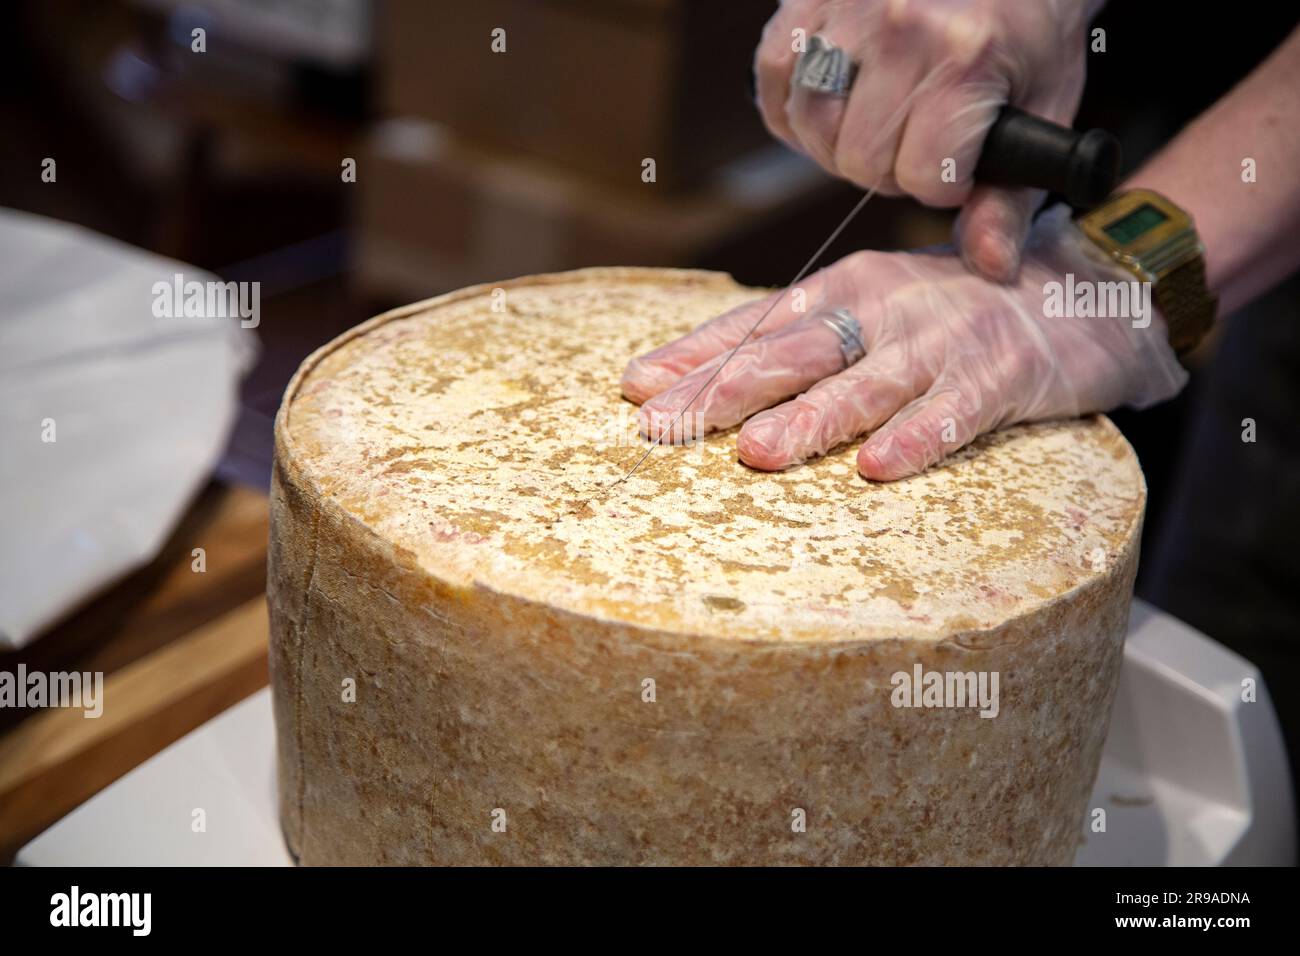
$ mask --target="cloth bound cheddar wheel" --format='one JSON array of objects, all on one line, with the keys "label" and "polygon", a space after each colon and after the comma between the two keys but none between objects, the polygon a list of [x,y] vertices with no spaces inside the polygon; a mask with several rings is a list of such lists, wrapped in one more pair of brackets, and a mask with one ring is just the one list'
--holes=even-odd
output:
[{"label": "cloth bound cheddar wheel", "polygon": [[626,470],[645,447],[617,381],[625,360],[756,294],[718,273],[595,268],[466,289],[377,317],[314,353],[291,382],[277,420],[269,593],[282,826],[292,852],[305,864],[1069,864],[1078,845],[1115,693],[1146,491],[1133,450],[1105,417],[1013,428],[982,439],[923,475],[887,485],[859,478],[852,447],[780,474],[757,473],[738,463],[732,433],[661,450],[612,495],[577,505]]}]

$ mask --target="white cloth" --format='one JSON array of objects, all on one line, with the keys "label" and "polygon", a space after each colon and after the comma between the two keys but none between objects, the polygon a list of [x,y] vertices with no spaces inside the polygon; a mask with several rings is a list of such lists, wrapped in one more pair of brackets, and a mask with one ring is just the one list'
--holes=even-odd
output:
[{"label": "white cloth", "polygon": [[154,557],[196,491],[202,486],[225,444],[237,410],[239,380],[258,354],[256,333],[236,319],[156,317],[154,283],[173,283],[176,275],[205,284],[216,277],[71,225],[11,210],[0,210],[0,647],[18,647],[105,586]]}]

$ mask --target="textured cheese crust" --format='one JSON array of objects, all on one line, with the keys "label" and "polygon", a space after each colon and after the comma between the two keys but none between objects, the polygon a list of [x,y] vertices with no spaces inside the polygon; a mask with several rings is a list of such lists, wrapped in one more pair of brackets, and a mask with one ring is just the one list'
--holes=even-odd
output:
[{"label": "textured cheese crust", "polygon": [[[291,384],[277,422],[270,591],[283,818],[289,843],[305,862],[1049,862],[1070,861],[1104,736],[1131,592],[1146,488],[1132,450],[1106,418],[1014,428],[985,438],[920,477],[881,486],[857,477],[852,447],[779,475],[740,466],[730,432],[691,447],[661,448],[631,481],[576,507],[625,472],[644,449],[617,379],[625,360],[756,294],[717,273],[596,269],[471,288],[380,316],[312,355]],[[892,674],[925,669],[999,671],[1002,702],[997,719],[960,709],[899,709],[890,704]],[[490,813],[500,807],[511,821],[506,833],[492,832]],[[340,682],[356,679],[358,702],[341,701]],[[808,832],[791,832],[791,812],[807,810]],[[645,679],[655,680],[655,702],[644,701]]]}]

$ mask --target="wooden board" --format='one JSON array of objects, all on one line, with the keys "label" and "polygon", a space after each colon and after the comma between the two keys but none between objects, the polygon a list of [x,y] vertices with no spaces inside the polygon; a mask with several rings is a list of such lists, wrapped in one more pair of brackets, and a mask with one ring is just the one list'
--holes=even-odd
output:
[{"label": "wooden board", "polygon": [[[266,684],[267,627],[264,598],[268,500],[260,491],[213,484],[202,492],[156,559],[83,607],[25,649],[0,656],[0,670],[14,672],[20,662],[30,671],[103,671],[105,708],[100,719],[86,719],[80,709],[0,709],[0,862],[7,862],[19,847],[76,806],[178,738]],[[193,548],[206,551],[206,570],[200,574],[193,569]]]}]

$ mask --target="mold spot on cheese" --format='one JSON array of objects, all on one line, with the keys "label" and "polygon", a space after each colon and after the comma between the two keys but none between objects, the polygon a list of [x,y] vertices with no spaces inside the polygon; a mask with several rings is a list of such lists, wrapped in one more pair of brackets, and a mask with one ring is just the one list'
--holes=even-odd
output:
[{"label": "mold spot on cheese", "polygon": [[745,603],[735,598],[730,597],[709,595],[702,600],[711,608],[718,611],[742,611],[745,607]]}]

